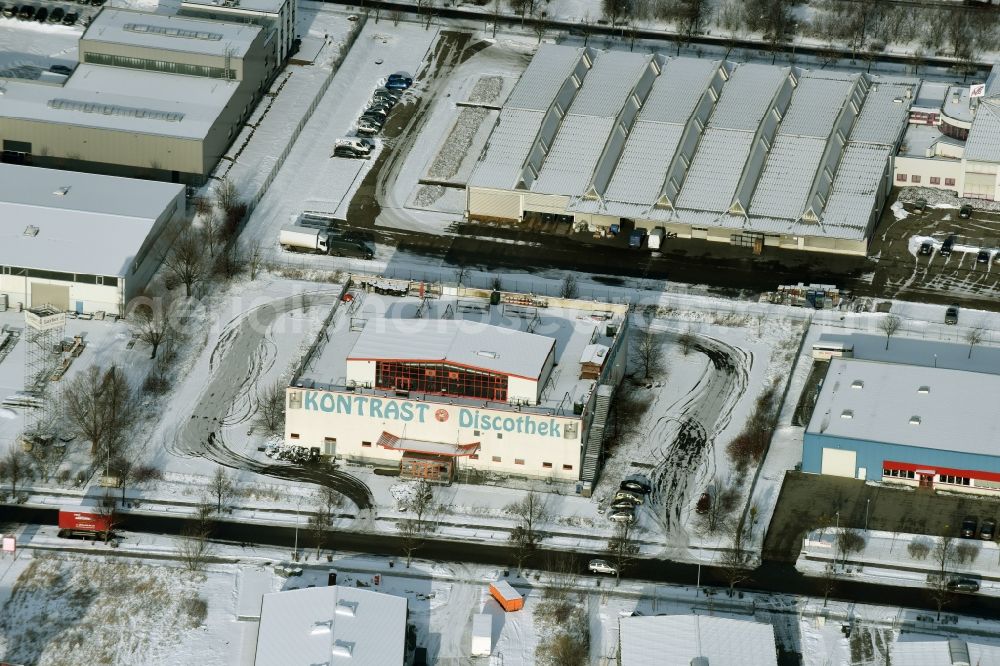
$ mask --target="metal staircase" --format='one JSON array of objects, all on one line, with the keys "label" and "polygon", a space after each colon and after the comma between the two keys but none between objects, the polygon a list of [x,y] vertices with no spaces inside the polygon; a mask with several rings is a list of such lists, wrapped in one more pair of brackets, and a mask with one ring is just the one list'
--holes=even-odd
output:
[{"label": "metal staircase", "polygon": [[581,480],[592,484],[596,481],[599,471],[606,425],[614,390],[612,386],[607,384],[598,385],[593,418],[586,440]]}]

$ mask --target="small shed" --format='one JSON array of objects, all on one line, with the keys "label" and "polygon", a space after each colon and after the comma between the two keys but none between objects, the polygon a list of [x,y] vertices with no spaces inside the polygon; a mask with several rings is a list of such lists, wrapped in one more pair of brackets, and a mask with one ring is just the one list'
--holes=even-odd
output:
[{"label": "small shed", "polygon": [[474,614],[472,620],[472,628],[471,651],[471,656],[490,656],[492,649],[492,616],[488,614]]},{"label": "small shed", "polygon": [[581,369],[580,379],[598,379],[610,349],[608,346],[597,344],[590,344],[585,347],[580,357]]},{"label": "small shed", "polygon": [[497,581],[490,584],[489,590],[491,595],[507,613],[519,610],[523,608],[524,602],[522,595],[516,590],[506,581]]}]

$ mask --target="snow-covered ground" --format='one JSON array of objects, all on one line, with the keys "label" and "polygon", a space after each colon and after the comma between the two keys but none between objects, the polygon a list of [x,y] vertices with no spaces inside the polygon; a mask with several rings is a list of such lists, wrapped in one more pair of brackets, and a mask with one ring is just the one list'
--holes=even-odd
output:
[{"label": "snow-covered ground", "polygon": [[48,72],[49,67],[57,64],[72,67],[76,66],[78,58],[77,43],[83,32],[82,25],[68,26],[45,24],[40,24],[34,21],[21,21],[11,18],[0,18],[0,76],[22,76],[26,78],[36,78],[40,76],[46,81],[58,84],[65,80],[64,76]]}]

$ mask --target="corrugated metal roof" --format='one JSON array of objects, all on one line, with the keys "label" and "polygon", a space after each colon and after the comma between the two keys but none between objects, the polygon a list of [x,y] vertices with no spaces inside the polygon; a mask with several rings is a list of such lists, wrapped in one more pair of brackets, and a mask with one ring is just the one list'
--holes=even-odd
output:
[{"label": "corrugated metal roof", "polygon": [[729,81],[724,85],[721,97],[709,122],[709,126],[721,129],[745,130],[755,132],[764,116],[767,112],[780,84],[788,74],[788,69],[758,64],[741,64],[735,71]]},{"label": "corrugated metal roof", "polygon": [[720,61],[713,61],[689,58],[673,58],[666,63],[645,101],[638,117],[639,121],[661,122],[683,124],[687,122],[712,76],[720,65]]},{"label": "corrugated metal roof", "polygon": [[863,238],[875,203],[879,187],[891,152],[889,147],[869,144],[848,144],[837,171],[833,185],[832,193],[820,218],[826,234],[812,234],[855,239]]},{"label": "corrugated metal roof", "polygon": [[532,187],[533,192],[553,194],[576,195],[583,194],[589,183],[608,136],[615,122],[614,117],[599,117],[571,114],[564,117],[552,147],[543,164],[538,177]]},{"label": "corrugated metal roof", "polygon": [[228,22],[110,8],[110,6],[97,14],[83,35],[82,40],[170,51],[218,56],[244,57],[261,30],[260,26],[239,22]]},{"label": "corrugated metal roof", "polygon": [[544,112],[509,108],[504,108],[488,141],[485,152],[469,181],[470,186],[506,189],[513,189],[521,175],[521,169],[544,118]]},{"label": "corrugated metal roof", "polygon": [[407,600],[403,597],[343,586],[332,586],[283,591],[264,595],[257,645],[255,666],[279,666],[321,664],[372,664],[402,666],[405,654]]},{"label": "corrugated metal roof", "polygon": [[710,127],[705,133],[700,142],[677,201],[677,207],[722,212],[729,208],[744,168],[754,137],[754,131],[737,131]]},{"label": "corrugated metal roof", "polygon": [[805,77],[800,79],[789,108],[779,127],[778,134],[792,134],[827,139],[852,87],[852,82],[848,81]]},{"label": "corrugated metal roof", "polygon": [[571,115],[583,115],[601,117],[615,117],[622,108],[627,96],[635,85],[643,70],[650,60],[651,56],[621,51],[602,52],[596,59],[582,86],[568,112]]},{"label": "corrugated metal roof", "polygon": [[825,150],[826,139],[806,136],[789,136],[779,135],[771,149],[754,193],[748,213],[755,215],[796,219],[803,212],[819,162]]},{"label": "corrugated metal roof", "polygon": [[691,666],[696,657],[704,657],[711,666],[778,666],[773,626],[751,620],[690,614],[686,615],[630,617],[620,619],[620,666]]},{"label": "corrugated metal roof", "polygon": [[543,43],[538,50],[505,103],[506,108],[544,111],[548,109],[560,88],[572,73],[583,52],[583,48],[573,48]]},{"label": "corrugated metal roof", "polygon": [[640,115],[640,121],[633,127],[604,196],[606,200],[652,205],[659,196],[667,169],[673,157],[684,130],[684,125],[642,121]]},{"label": "corrugated metal roof", "polygon": [[386,359],[434,362],[449,362],[520,377],[539,378],[546,360],[556,343],[553,338],[466,320],[386,319],[370,320],[347,357],[348,362],[359,360]]},{"label": "corrugated metal roof", "polygon": [[965,156],[966,160],[990,162],[1000,162],[1000,100],[985,99],[981,100],[971,127],[966,143]]},{"label": "corrugated metal roof", "polygon": [[877,81],[868,92],[859,117],[856,121],[849,140],[855,142],[863,142],[893,145],[897,142],[906,126],[911,99],[905,96],[908,90],[912,90],[915,86]]}]

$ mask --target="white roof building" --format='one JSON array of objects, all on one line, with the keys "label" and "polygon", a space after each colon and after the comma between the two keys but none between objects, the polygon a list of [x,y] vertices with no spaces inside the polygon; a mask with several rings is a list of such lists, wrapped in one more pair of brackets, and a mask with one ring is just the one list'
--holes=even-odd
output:
[{"label": "white roof building", "polygon": [[[777,666],[777,654],[773,626],[755,621],[698,615],[673,615],[620,618],[620,666],[690,666],[701,663],[707,666]],[[706,661],[695,661],[699,656]]]},{"label": "white roof building", "polygon": [[307,666],[349,664],[369,664],[381,666],[400,666],[404,663],[407,614],[407,602],[405,598],[362,589],[340,586],[332,586],[276,592],[264,595],[257,644],[255,666]]},{"label": "white roof building", "polygon": [[249,23],[223,22],[165,14],[155,14],[122,9],[107,8],[97,14],[83,35],[82,40],[127,46],[213,56],[226,56],[240,58],[245,57],[262,29],[258,26]]},{"label": "white roof building", "polygon": [[1000,663],[1000,646],[969,642],[962,639],[915,635],[905,635],[891,645],[890,655],[893,663],[905,664],[907,666],[983,666]]},{"label": "white roof building", "polygon": [[890,157],[907,124],[907,112],[918,80],[755,64],[742,64],[548,45],[542,46],[508,99],[469,183],[467,206],[469,215],[520,219],[527,213],[570,215],[594,228],[608,228],[624,217],[645,229],[663,225],[680,237],[694,237],[696,228],[708,228],[708,239],[729,241],[732,235],[755,234],[776,239],[773,244],[819,250],[863,253],[889,187]]}]

